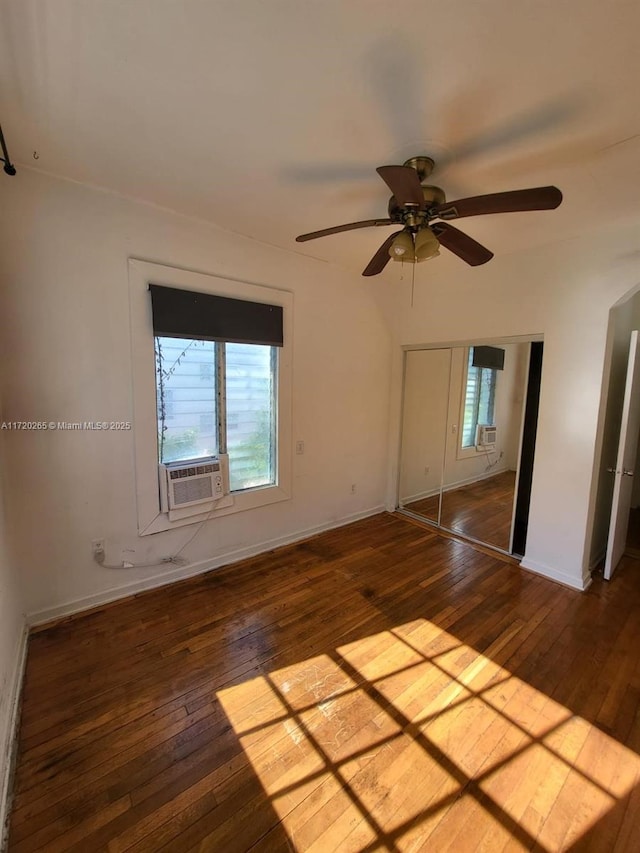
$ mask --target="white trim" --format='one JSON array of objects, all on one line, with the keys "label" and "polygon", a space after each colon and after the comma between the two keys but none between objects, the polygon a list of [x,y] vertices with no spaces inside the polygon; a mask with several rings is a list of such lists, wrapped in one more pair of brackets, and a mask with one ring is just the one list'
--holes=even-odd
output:
[{"label": "white trim", "polygon": [[14,670],[8,685],[9,695],[9,715],[5,741],[2,745],[2,756],[4,764],[4,771],[0,780],[0,850],[4,850],[7,840],[12,781],[18,742],[19,711],[26,665],[29,631],[26,620],[17,645]]},{"label": "white trim", "polygon": [[[479,446],[474,443],[473,445],[462,448],[458,441],[457,445],[456,456],[456,461],[461,461],[478,458],[482,454],[486,453],[485,448],[479,448]],[[464,428],[463,419],[461,419],[461,428],[459,428],[458,435],[461,436]],[[477,431],[477,424],[476,429]]]},{"label": "white trim", "polygon": [[443,493],[455,490],[474,483],[488,479],[513,470],[505,466],[503,466],[485,473],[454,482],[443,487]]},{"label": "white trim", "polygon": [[338,521],[330,521],[251,546],[234,550],[209,559],[186,565],[169,572],[154,576],[99,593],[70,601],[64,604],[27,614],[28,626],[35,626],[98,606],[125,598],[142,591],[162,587],[227,565],[310,537],[322,532],[338,528],[385,511],[385,506],[378,505],[369,509],[349,515]]},{"label": "white trim", "polygon": [[589,574],[580,581],[574,576],[550,567],[536,561],[525,558],[520,562],[520,567],[566,586],[580,591],[584,591],[590,586],[592,578]]},{"label": "white trim", "polygon": [[504,336],[497,338],[475,338],[470,341],[469,339],[422,343],[407,344],[400,346],[403,352],[418,350],[445,349],[452,349],[473,346],[481,346],[485,345],[498,346],[502,344],[515,343],[525,343],[543,341],[544,337],[543,333],[533,333],[524,335],[508,336]]},{"label": "white trim", "polygon": [[[290,499],[292,482],[292,376],[293,292],[267,286],[233,280],[141,260],[128,258],[129,280],[131,353],[133,377],[134,436],[138,533],[142,536]],[[277,485],[233,493],[215,509],[172,522],[166,513],[161,512],[159,495],[155,414],[156,410],[155,366],[151,309],[147,286],[152,283],[283,306],[284,344],[280,349],[278,361],[277,442]]]},{"label": "white trim", "polygon": [[399,504],[401,505],[418,500],[420,500],[435,496],[439,494],[442,488],[438,486],[434,489],[421,492],[414,495],[404,496],[399,499]]}]

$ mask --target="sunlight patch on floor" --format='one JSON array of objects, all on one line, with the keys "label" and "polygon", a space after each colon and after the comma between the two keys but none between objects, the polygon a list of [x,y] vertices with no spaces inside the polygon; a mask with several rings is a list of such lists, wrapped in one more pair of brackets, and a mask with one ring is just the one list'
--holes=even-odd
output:
[{"label": "sunlight patch on floor", "polygon": [[321,655],[219,692],[218,697],[295,851],[445,850],[512,849],[566,850],[639,783],[640,757],[494,661],[525,626],[515,619],[482,655],[427,620],[421,619],[337,648],[334,653]]}]

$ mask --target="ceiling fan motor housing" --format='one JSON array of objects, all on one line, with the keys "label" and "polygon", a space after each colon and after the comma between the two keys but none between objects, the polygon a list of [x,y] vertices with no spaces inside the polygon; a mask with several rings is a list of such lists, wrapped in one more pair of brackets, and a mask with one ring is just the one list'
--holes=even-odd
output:
[{"label": "ceiling fan motor housing", "polygon": [[418,156],[412,157],[405,161],[403,165],[414,169],[418,174],[420,183],[423,183],[431,174],[435,166],[435,161],[430,157],[422,155]]},{"label": "ceiling fan motor housing", "polygon": [[[424,199],[424,207],[428,209],[434,206],[444,204],[446,200],[445,192],[439,187],[432,185],[424,185],[422,188]],[[391,196],[388,206],[388,214],[390,218],[399,221],[403,220],[402,214],[407,212],[407,208],[399,206],[395,196]]]}]

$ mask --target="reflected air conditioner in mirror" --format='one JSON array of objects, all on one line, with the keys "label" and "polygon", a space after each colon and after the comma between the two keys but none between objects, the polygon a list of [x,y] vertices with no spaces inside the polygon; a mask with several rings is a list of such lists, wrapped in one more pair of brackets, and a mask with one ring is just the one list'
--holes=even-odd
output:
[{"label": "reflected air conditioner in mirror", "polygon": [[497,439],[497,428],[492,425],[477,425],[476,443],[476,447],[483,450],[495,448]]},{"label": "reflected air conditioner in mirror", "polygon": [[175,511],[190,509],[189,515],[207,511],[206,505],[219,500],[229,493],[229,477],[228,456],[222,453],[218,458],[213,456],[162,464],[159,467],[161,511],[169,514],[170,518]]}]

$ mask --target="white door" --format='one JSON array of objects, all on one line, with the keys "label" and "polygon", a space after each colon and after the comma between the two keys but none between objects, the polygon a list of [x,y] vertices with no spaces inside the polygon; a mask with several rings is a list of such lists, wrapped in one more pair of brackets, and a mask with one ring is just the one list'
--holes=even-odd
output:
[{"label": "white door", "polygon": [[637,448],[640,429],[640,378],[639,335],[638,331],[632,331],[631,338],[620,435],[615,471],[615,478],[612,508],[604,572],[604,577],[609,581],[624,552],[628,525]]}]

